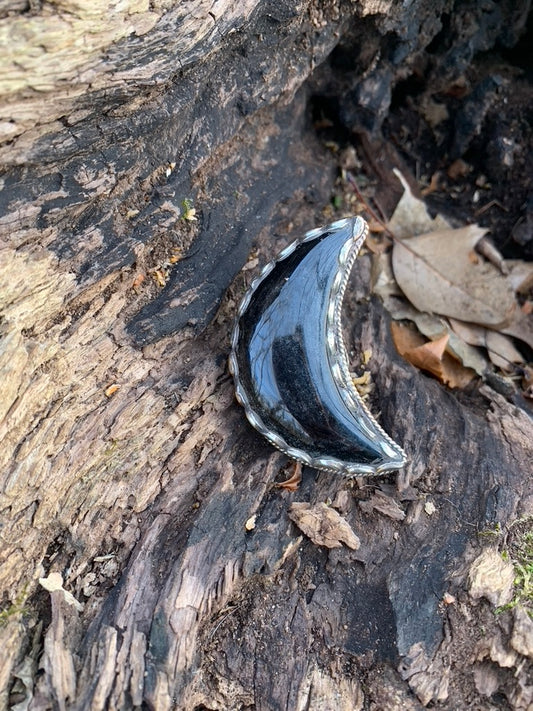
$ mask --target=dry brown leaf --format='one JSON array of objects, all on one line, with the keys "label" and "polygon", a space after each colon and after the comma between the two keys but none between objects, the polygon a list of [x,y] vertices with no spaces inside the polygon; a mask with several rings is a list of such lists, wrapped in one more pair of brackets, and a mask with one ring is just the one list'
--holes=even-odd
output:
[{"label": "dry brown leaf", "polygon": [[[480,346],[486,349],[492,363],[503,370],[513,370],[513,363],[524,364],[524,359],[520,352],[516,349],[512,341],[508,336],[503,334],[509,334],[509,330],[505,328],[502,333],[495,331],[473,324],[467,323],[454,319],[450,319],[450,324],[454,332],[467,343],[471,345]],[[528,332],[528,324],[524,324],[523,330],[510,328],[512,336],[514,331],[516,331],[517,337],[527,338]],[[532,338],[533,344],[533,329],[530,325],[530,330],[529,334]]]},{"label": "dry brown leaf", "polygon": [[508,278],[509,283],[514,291],[525,294],[533,287],[533,262],[526,262],[522,260],[507,260],[506,263],[510,271]]},{"label": "dry brown leaf", "polygon": [[397,350],[406,360],[419,369],[430,373],[435,376],[442,382],[452,388],[463,388],[476,376],[474,371],[462,365],[445,351],[449,338],[448,333],[436,340],[427,342],[416,332],[402,324],[392,323],[391,328],[393,339]]},{"label": "dry brown leaf", "polygon": [[281,488],[293,492],[297,491],[301,482],[302,476],[302,467],[301,462],[295,461],[291,463],[292,472],[289,477],[285,480],[276,484],[276,488]]},{"label": "dry brown leaf", "polygon": [[[372,271],[374,292],[381,296],[394,318],[408,318],[416,323],[419,330],[434,341],[445,333],[451,335],[446,351],[481,375],[485,370],[487,361],[483,353],[472,346],[483,346],[494,364],[505,370],[513,369],[512,363],[524,364],[523,357],[507,336],[518,338],[533,348],[533,322],[527,308],[523,312],[515,298],[515,292],[527,293],[533,283],[533,265],[519,261],[505,261],[484,235],[485,231],[475,225],[452,231],[443,217],[431,218],[423,202],[414,197],[406,181],[398,171],[394,171],[404,187],[404,194],[388,226],[400,239],[394,244],[392,259],[388,261],[389,255],[374,255]],[[414,355],[416,367],[423,367],[442,379],[449,376],[438,363],[420,365],[418,352]],[[393,310],[403,301],[396,296],[398,285],[413,305],[404,304],[404,310],[409,309],[414,313],[400,316]],[[464,384],[471,376],[462,372],[457,379],[452,375],[448,383]],[[491,263],[484,261],[474,249],[484,253]],[[450,325],[438,315],[448,317],[456,325]],[[423,230],[439,230],[420,235]],[[405,239],[418,234],[415,239]]]},{"label": "dry brown leaf", "polygon": [[387,226],[390,231],[394,234],[396,238],[407,238],[435,230],[441,230],[448,229],[450,226],[446,219],[439,215],[434,218],[431,217],[424,202],[413,195],[409,185],[399,170],[395,169],[393,171],[399,180],[404,188],[404,192]]},{"label": "dry brown leaf", "polygon": [[473,346],[477,346],[486,347],[486,329],[482,326],[476,324],[468,323],[450,317],[449,322],[454,333],[465,342]]},{"label": "dry brown leaf", "polygon": [[394,343],[397,351],[402,357],[405,352],[418,346],[423,345],[426,341],[418,331],[403,324],[392,322],[391,325],[391,331]]},{"label": "dry brown leaf", "polygon": [[440,181],[442,177],[440,171],[436,171],[431,177],[429,185],[421,190],[421,195],[426,196],[438,190]]},{"label": "dry brown leaf", "polygon": [[506,278],[491,264],[481,259],[474,265],[469,259],[469,253],[486,231],[474,224],[462,228],[433,232],[408,240],[394,242],[392,262],[394,275],[402,291],[417,309],[496,328],[509,325],[516,309],[516,304],[513,291]]},{"label": "dry brown leaf", "polygon": [[289,516],[302,532],[316,544],[330,548],[338,548],[343,544],[356,551],[360,546],[360,541],[344,518],[336,511],[324,503],[319,503],[314,506],[304,502],[295,502],[290,506]]},{"label": "dry brown leaf", "polygon": [[512,339],[508,336],[496,331],[487,330],[486,342],[488,355],[492,363],[504,371],[514,371],[514,364],[522,364],[525,362],[523,356],[516,348],[513,343]]},{"label": "dry brown leaf", "polygon": [[525,343],[531,348],[533,349],[533,319],[531,315],[527,313],[523,313],[521,309],[517,314],[517,318],[508,326],[502,329],[502,333],[520,340]]},{"label": "dry brown leaf", "polygon": [[391,295],[383,301],[394,319],[399,320],[407,319],[414,322],[419,332],[428,339],[433,341],[447,333],[450,337],[446,350],[465,367],[473,370],[479,375],[483,375],[486,371],[489,364],[488,358],[481,350],[455,334],[448,320],[438,316],[419,311],[403,298],[397,298]]},{"label": "dry brown leaf", "polygon": [[394,276],[392,268],[392,252],[387,253],[377,254],[372,255],[371,277],[372,291],[379,296],[386,303],[387,298],[391,295],[396,296],[403,296]]},{"label": "dry brown leaf", "polygon": [[435,375],[444,382],[443,356],[450,336],[446,334],[435,341],[429,341],[419,346],[406,350],[403,355],[412,365]]}]

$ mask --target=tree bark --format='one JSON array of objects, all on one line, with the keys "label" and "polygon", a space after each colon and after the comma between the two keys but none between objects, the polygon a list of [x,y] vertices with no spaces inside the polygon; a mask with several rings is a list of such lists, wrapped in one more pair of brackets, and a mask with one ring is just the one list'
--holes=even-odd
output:
[{"label": "tree bark", "polygon": [[[235,401],[226,363],[235,308],[257,268],[296,236],[322,222],[335,180],[336,159],[316,136],[308,107],[317,90],[339,101],[347,126],[376,133],[390,105],[391,92],[451,18],[461,28],[447,54],[455,72],[477,52],[502,43],[513,44],[524,26],[528,3],[499,9],[499,24],[475,10],[462,14],[447,0],[332,2],[126,2],[114,5],[63,0],[48,4],[0,3],[0,28],[8,53],[0,74],[3,179],[1,188],[0,339],[1,535],[0,706],[22,709],[415,709],[434,700],[453,710],[485,699],[472,670],[455,661],[482,657],[480,623],[508,649],[514,612],[495,619],[487,602],[476,607],[466,592],[468,567],[480,551],[480,533],[497,531],[532,512],[530,485],[533,427],[528,416],[488,387],[455,394],[408,366],[392,348],[386,311],[368,292],[369,261],[361,258],[347,300],[347,341],[355,368],[363,350],[372,349],[373,406],[386,430],[406,448],[410,462],[402,473],[362,484],[306,469],[297,493],[273,485],[286,459],[252,431]],[[292,501],[331,502],[361,539],[360,550],[320,548],[301,535],[287,514]],[[510,708],[528,708],[524,654],[497,672]],[[335,48],[336,62],[348,62],[340,83],[329,58]],[[444,593],[454,594],[459,604],[445,606]]]}]

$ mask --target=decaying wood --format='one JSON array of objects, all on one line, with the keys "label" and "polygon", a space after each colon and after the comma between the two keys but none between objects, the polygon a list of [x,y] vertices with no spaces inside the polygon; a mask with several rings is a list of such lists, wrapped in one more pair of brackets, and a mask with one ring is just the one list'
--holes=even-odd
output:
[{"label": "decaying wood", "polygon": [[[343,41],[351,53],[353,90],[368,115],[380,116],[387,103],[373,105],[369,87],[389,89],[437,32],[449,3],[419,1],[413,11],[389,0],[360,2],[125,2],[114,5],[65,1],[46,4],[0,3],[0,33],[9,52],[0,74],[3,179],[0,194],[0,337],[1,541],[0,706],[30,709],[364,709],[415,709],[434,700],[460,709],[465,687],[479,700],[502,688],[515,709],[527,708],[531,630],[520,609],[495,618],[486,595],[476,604],[469,592],[469,566],[480,553],[481,537],[533,512],[528,465],[533,453],[532,420],[487,387],[458,397],[409,366],[393,351],[386,312],[368,293],[369,264],[362,258],[347,302],[348,346],[357,367],[360,351],[372,349],[373,406],[385,428],[407,449],[410,464],[399,476],[357,483],[305,469],[301,486],[295,493],[273,486],[286,460],[252,431],[235,402],[226,364],[233,313],[256,267],[302,231],[322,221],[334,179],[334,161],[310,127],[308,104],[312,90],[336,91],[318,66]],[[334,507],[361,547],[325,549],[308,540],[289,519],[295,502]],[[481,23],[464,31],[475,49],[493,44],[498,30]],[[477,661],[472,671],[449,663],[459,653]],[[198,221],[184,219],[185,199],[191,199]],[[475,614],[482,618],[489,637],[470,624]],[[65,588],[46,586],[50,577]]]}]

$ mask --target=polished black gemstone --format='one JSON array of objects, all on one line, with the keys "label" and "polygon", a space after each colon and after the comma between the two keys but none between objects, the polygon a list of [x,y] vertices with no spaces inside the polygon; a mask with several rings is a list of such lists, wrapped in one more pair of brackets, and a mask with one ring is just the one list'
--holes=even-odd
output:
[{"label": "polished black gemstone", "polygon": [[244,300],[233,336],[233,347],[230,363],[236,382],[236,391],[252,424],[273,443],[291,456],[317,468],[337,471],[350,475],[373,474],[401,467],[405,461],[403,452],[383,431],[360,400],[349,375],[340,324],[340,308],[347,278],[356,255],[366,235],[366,225],[361,218],[351,218],[310,233],[300,242],[286,249],[273,266],[267,267]]}]

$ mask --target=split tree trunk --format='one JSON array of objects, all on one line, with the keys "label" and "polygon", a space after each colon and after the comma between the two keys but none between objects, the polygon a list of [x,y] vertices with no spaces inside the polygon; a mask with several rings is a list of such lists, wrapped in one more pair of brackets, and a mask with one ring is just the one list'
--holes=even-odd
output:
[{"label": "split tree trunk", "polygon": [[[308,100],[327,75],[315,71],[338,45],[350,58],[351,85],[365,118],[379,126],[395,86],[453,11],[448,0],[333,2],[164,2],[82,3],[66,0],[48,4],[2,3],[0,26],[9,60],[0,68],[2,159],[0,283],[1,451],[1,624],[0,705],[25,708],[133,709],[414,709],[434,699],[459,709],[464,688],[477,699],[472,672],[453,664],[460,650],[474,650],[475,634],[467,634],[469,605],[442,608],[444,592],[461,595],[468,565],[478,552],[479,534],[532,512],[525,471],[532,454],[532,421],[489,388],[461,399],[405,364],[391,347],[386,313],[377,301],[366,299],[367,264],[363,258],[349,298],[350,351],[371,349],[376,403],[384,427],[406,448],[410,462],[403,473],[360,487],[334,476],[305,470],[301,489],[292,494],[272,486],[285,459],[252,431],[235,402],[226,364],[233,313],[256,264],[320,221],[335,179],[333,159],[313,134]],[[326,551],[301,537],[287,515],[292,501],[332,501],[361,539],[361,549]],[[471,53],[490,46],[524,20],[516,8],[495,27],[475,16],[463,39]],[[518,683],[511,670],[503,682],[520,701]],[[46,591],[59,575],[72,599],[59,589]],[[244,523],[256,514],[255,528],[248,531]]]}]

